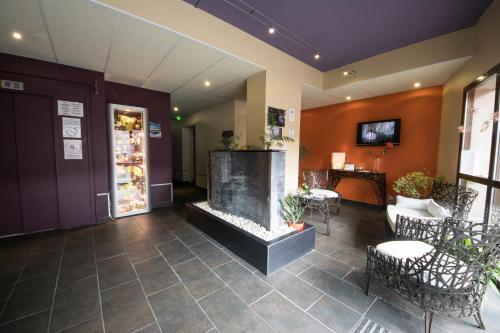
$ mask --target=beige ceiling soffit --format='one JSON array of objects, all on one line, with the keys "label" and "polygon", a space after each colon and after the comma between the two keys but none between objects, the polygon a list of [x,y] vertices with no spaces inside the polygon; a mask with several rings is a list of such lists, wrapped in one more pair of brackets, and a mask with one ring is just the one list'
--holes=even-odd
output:
[{"label": "beige ceiling soffit", "polygon": [[[196,38],[195,36],[187,34],[179,29],[159,23],[158,22],[136,14],[133,10],[126,10],[122,8],[140,8],[144,9],[143,3],[137,2],[133,0],[87,0],[93,3],[112,10],[116,12],[142,21],[176,34],[182,37],[197,43],[211,48],[260,68],[265,69],[264,67],[247,59],[241,57],[215,45],[207,42],[200,38]],[[192,10],[194,8],[191,4],[180,1],[178,5],[175,1],[168,0],[163,3],[155,1],[157,7],[164,6],[178,8],[178,6],[186,6],[188,10]],[[173,15],[177,19],[184,21],[182,18],[183,14]],[[168,13],[176,12],[171,10],[164,12]],[[153,3],[151,3],[148,9],[153,7]],[[154,16],[156,16],[162,11],[156,12]],[[201,15],[211,15],[204,13]]]},{"label": "beige ceiling soffit", "polygon": [[[408,70],[449,60],[461,58],[473,55],[475,42],[475,27],[471,27],[414,44],[359,61],[324,73],[324,89],[326,90],[352,83]],[[346,77],[343,74],[344,71],[354,71],[355,73]]]}]

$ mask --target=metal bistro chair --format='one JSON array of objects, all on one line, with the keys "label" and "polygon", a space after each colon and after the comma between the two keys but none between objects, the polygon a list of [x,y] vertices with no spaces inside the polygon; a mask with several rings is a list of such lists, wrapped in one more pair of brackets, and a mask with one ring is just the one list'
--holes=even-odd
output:
[{"label": "metal bistro chair", "polygon": [[312,216],[313,210],[317,210],[322,218],[327,227],[326,235],[330,236],[331,232],[330,209],[333,207],[335,215],[338,215],[340,211],[341,195],[337,192],[333,190],[329,176],[328,170],[314,169],[309,169],[302,172],[303,181],[310,188],[311,194],[303,196],[302,197],[305,208],[309,210]]},{"label": "metal bistro chair", "polygon": [[485,329],[481,307],[488,281],[500,255],[500,220],[491,221],[489,225],[452,218],[447,218],[443,221],[423,221],[409,217],[397,216],[396,241],[383,243],[367,249],[367,267],[365,291],[367,295],[374,278],[402,297],[425,311],[425,333],[430,332],[434,313],[452,317],[463,317],[474,316],[480,328]]}]

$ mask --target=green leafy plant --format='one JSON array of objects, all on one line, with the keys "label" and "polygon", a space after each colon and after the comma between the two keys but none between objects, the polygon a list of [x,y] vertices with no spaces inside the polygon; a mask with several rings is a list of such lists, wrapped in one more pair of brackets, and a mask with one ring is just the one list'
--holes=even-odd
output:
[{"label": "green leafy plant", "polygon": [[302,204],[300,196],[292,194],[288,194],[285,198],[280,200],[281,208],[281,216],[287,223],[292,224],[296,224],[303,223],[303,219],[305,210]]},{"label": "green leafy plant", "polygon": [[422,171],[418,171],[416,172],[412,172],[405,175],[394,181],[392,188],[397,194],[403,195],[408,197],[417,198],[421,198],[425,196],[429,191],[435,179],[427,175]]},{"label": "green leafy plant", "polygon": [[222,138],[219,145],[215,149],[222,150],[238,150],[240,149],[239,142],[241,135],[236,135],[238,136],[224,137]]},{"label": "green leafy plant", "polygon": [[310,188],[309,187],[306,183],[302,183],[299,188],[299,193],[303,195],[307,195],[311,194]]},{"label": "green leafy plant", "polygon": [[286,143],[292,142],[296,141],[294,139],[287,136],[283,136],[280,130],[280,134],[276,134],[273,132],[273,128],[277,128],[276,125],[276,121],[273,119],[269,119],[268,125],[265,130],[260,137],[261,144],[265,150],[270,150],[273,146],[277,146],[279,148],[283,148]]},{"label": "green leafy plant", "polygon": [[280,134],[273,134],[272,129],[273,128],[270,128],[262,134],[260,137],[261,142],[264,149],[269,150],[274,146],[276,146],[280,148],[284,147],[286,143],[293,142],[295,140],[287,136],[284,136]]}]

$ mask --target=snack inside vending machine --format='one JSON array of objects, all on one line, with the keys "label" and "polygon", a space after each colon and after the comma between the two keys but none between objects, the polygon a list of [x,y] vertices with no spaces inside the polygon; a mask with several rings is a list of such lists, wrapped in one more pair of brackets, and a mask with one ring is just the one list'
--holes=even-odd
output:
[{"label": "snack inside vending machine", "polygon": [[108,104],[110,131],[110,145],[112,214],[114,218],[138,214],[145,213],[150,211],[149,189],[149,166],[147,126],[147,109],[139,107],[121,105],[117,104]]}]

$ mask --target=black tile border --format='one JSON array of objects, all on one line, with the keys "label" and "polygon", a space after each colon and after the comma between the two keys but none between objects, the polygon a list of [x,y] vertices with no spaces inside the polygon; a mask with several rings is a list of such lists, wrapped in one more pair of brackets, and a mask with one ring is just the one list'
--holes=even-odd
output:
[{"label": "black tile border", "polygon": [[264,274],[269,275],[292,262],[314,249],[315,235],[315,227],[306,223],[303,231],[297,231],[283,236],[269,242],[267,242],[213,215],[191,203],[186,203],[185,208],[186,220],[234,253],[249,263]]}]

